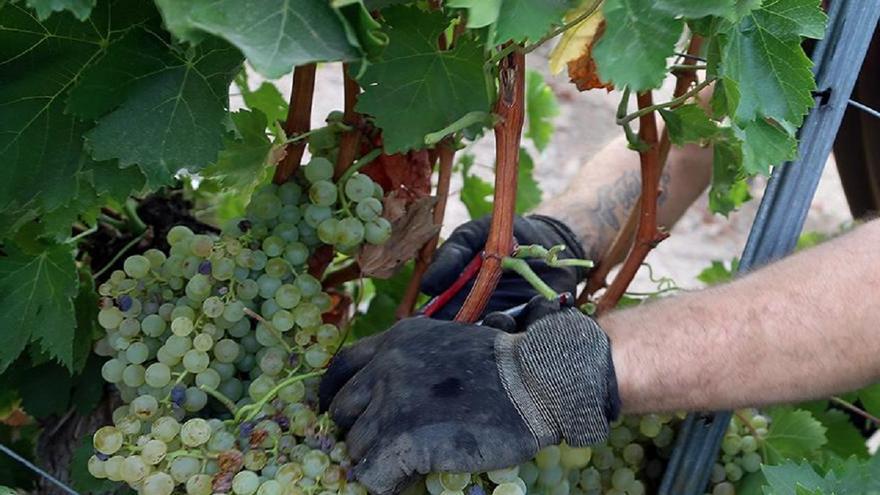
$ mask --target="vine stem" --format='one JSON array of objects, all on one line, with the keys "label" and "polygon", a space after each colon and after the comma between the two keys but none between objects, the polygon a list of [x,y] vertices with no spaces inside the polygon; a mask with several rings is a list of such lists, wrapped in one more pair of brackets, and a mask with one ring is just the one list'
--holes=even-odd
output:
[{"label": "vine stem", "polygon": [[[588,302],[590,296],[600,289],[606,286],[606,280],[611,269],[624,258],[632,242],[638,222],[641,201],[637,201],[630,211],[624,226],[618,233],[612,244],[601,257],[596,268],[591,271],[585,288],[578,297],[577,304],[582,305]],[[696,74],[692,71],[676,71],[676,83],[673,93],[674,99],[686,93],[688,88],[696,81]],[[659,157],[661,172],[665,168],[670,148],[668,129],[664,128],[660,136]],[[688,55],[695,56],[699,53],[703,39],[696,35],[691,38],[687,51]],[[685,63],[696,64],[697,60],[687,57]]]},{"label": "vine stem", "polygon": [[697,95],[703,89],[714,82],[714,78],[708,78],[697,84],[691,89],[685,93],[668,101],[642,108],[621,118],[617,118],[618,125],[623,125],[631,121],[649,114],[661,109],[678,106],[684,103],[690,98]]},{"label": "vine stem", "polygon": [[602,0],[594,0],[592,4],[588,9],[578,16],[570,21],[565,23],[544,36],[536,42],[527,46],[522,49],[523,53],[527,54],[533,51],[551,39],[576,26],[594,14],[602,3]]},{"label": "vine stem", "polygon": [[[396,312],[397,319],[409,316],[413,313],[419,295],[422,278],[427,270],[439,242],[440,232],[423,245],[415,261],[414,271]],[[455,150],[451,142],[445,141],[437,147],[439,175],[436,193],[437,201],[433,210],[433,225],[442,225],[444,218],[450,187]]]},{"label": "vine stem", "polygon": [[838,396],[832,396],[830,400],[834,403],[839,405],[853,412],[874,423],[875,425],[880,426],[880,418],[873,415]]},{"label": "vine stem", "polygon": [[[638,138],[645,147],[639,152],[641,177],[640,216],[634,244],[617,275],[597,305],[597,313],[600,314],[615,306],[631,282],[645,258],[656,245],[669,235],[660,231],[657,225],[657,206],[660,188],[661,164],[659,158],[659,139],[655,114],[651,111],[642,114],[639,118]],[[642,110],[653,106],[651,90],[637,95],[638,107]]]},{"label": "vine stem", "polygon": [[500,118],[494,129],[496,145],[496,164],[494,202],[491,222],[485,247],[483,265],[470,292],[455,318],[457,321],[472,322],[477,321],[485,308],[502,274],[501,259],[511,254],[514,245],[513,228],[519,159],[519,151],[524,115],[524,90],[525,56],[521,51],[515,51],[499,62],[499,89],[495,112]]},{"label": "vine stem", "polygon": [[325,370],[320,370],[299,375],[295,375],[284,380],[275,385],[268,393],[255,403],[241,407],[235,417],[235,422],[239,423],[252,420],[262,410],[263,406],[275,397],[281,389],[293,383],[324,374]]},{"label": "vine stem", "polygon": [[349,64],[342,64],[344,87],[344,111],[343,122],[351,127],[351,130],[344,132],[340,139],[339,151],[334,169],[334,178],[339,179],[353,163],[357,154],[362,135],[360,129],[361,118],[359,114],[355,111],[355,107],[360,88],[356,81],[349,76]]},{"label": "vine stem", "polygon": [[237,412],[237,407],[233,401],[217,390],[213,388],[206,385],[200,385],[198,388],[216,399],[220,402],[235,416]]},{"label": "vine stem", "polygon": [[244,308],[243,313],[263,324],[272,334],[288,354],[292,353],[294,351],[287,342],[283,338],[281,332],[272,325],[272,323],[268,321],[259,314],[248,308]]},{"label": "vine stem", "polygon": [[145,230],[130,241],[117,252],[110,261],[99,270],[94,273],[93,277],[96,281],[128,251],[137,244],[144,239],[149,230]]},{"label": "vine stem", "polygon": [[525,259],[510,257],[504,257],[501,261],[502,268],[506,270],[511,270],[515,272],[525,279],[535,290],[546,298],[551,300],[556,298],[559,295],[537,275]]},{"label": "vine stem", "polygon": [[[316,64],[306,64],[295,68],[287,117],[284,128],[287,136],[294,136],[310,131],[310,125],[315,78]],[[301,160],[307,144],[305,140],[289,142],[286,147],[286,154],[276,167],[273,179],[274,184],[283,184],[294,174],[301,164]]]}]

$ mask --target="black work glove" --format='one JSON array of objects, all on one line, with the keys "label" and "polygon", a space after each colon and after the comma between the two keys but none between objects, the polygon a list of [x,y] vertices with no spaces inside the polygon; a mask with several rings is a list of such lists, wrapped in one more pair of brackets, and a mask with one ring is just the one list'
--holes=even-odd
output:
[{"label": "black work glove", "polygon": [[[594,321],[573,308],[559,308],[559,303],[538,298],[528,305],[519,321],[528,331],[512,335],[496,328],[419,317],[402,320],[387,331],[358,342],[335,356],[322,380],[319,393],[322,411],[328,409],[336,424],[349,431],[346,439],[356,478],[372,492],[381,495],[397,493],[420,476],[432,472],[478,472],[516,465],[534,456],[541,447],[565,441],[576,447],[606,440],[610,423],[618,414],[619,402],[608,337]],[[492,314],[485,321],[503,321],[509,317],[495,318]]]},{"label": "black work glove", "polygon": [[[433,260],[422,280],[421,290],[428,295],[437,296],[449,287],[462,273],[466,265],[483,250],[487,239],[491,217],[487,216],[466,223],[456,228],[450,236],[437,250]],[[514,221],[514,236],[519,245],[538,244],[548,249],[556,245],[563,245],[567,248],[559,254],[559,258],[585,258],[585,252],[573,233],[565,224],[551,217],[540,215],[532,215],[525,217],[516,217]],[[516,273],[505,271],[483,314],[510,308],[527,302],[538,293],[529,283]],[[576,286],[584,277],[583,268],[577,267],[552,268],[540,260],[528,260],[537,275],[558,293],[567,292],[576,293]],[[432,317],[440,319],[453,319],[473,286],[473,280],[459,291],[456,296]]]}]

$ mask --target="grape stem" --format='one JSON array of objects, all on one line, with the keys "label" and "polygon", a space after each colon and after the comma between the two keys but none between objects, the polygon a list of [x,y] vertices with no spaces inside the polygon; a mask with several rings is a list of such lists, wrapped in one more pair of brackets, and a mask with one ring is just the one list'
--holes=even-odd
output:
[{"label": "grape stem", "polygon": [[566,249],[564,245],[556,245],[548,249],[543,246],[536,244],[531,245],[517,246],[513,254],[513,258],[525,259],[529,258],[534,259],[541,259],[549,266],[553,267],[576,266],[587,268],[592,268],[594,265],[591,260],[579,259],[559,259],[558,254]]},{"label": "grape stem", "polygon": [[95,225],[80,233],[67,239],[64,244],[72,244],[94,233],[98,230],[99,225],[97,222]]},{"label": "grape stem", "polygon": [[200,385],[198,388],[203,391],[207,394],[213,397],[223,404],[234,416],[237,412],[237,408],[234,402],[223,394],[217,390],[213,388],[206,385]]},{"label": "grape stem", "polygon": [[832,396],[830,400],[834,403],[851,411],[874,423],[875,425],[880,426],[880,419],[864,410],[845,400],[840,397],[836,396]]},{"label": "grape stem", "polygon": [[253,420],[260,412],[265,404],[274,398],[282,388],[299,381],[322,375],[326,370],[322,370],[324,369],[290,377],[282,381],[277,384],[257,402],[252,404],[241,407],[235,415],[234,423],[239,424],[243,422]]},{"label": "grape stem", "polygon": [[751,423],[740,411],[736,411],[735,414],[738,419],[742,422],[751,433],[754,438],[759,441],[763,441],[763,437],[759,435],[757,431]]},{"label": "grape stem", "polygon": [[147,230],[147,226],[137,213],[137,203],[133,198],[129,198],[125,203],[123,209],[124,214],[127,219],[127,222],[132,231],[139,234]]},{"label": "grape stem", "polygon": [[243,312],[247,315],[261,323],[269,330],[278,341],[287,353],[290,354],[293,350],[287,342],[283,338],[282,334],[273,325],[260,315],[252,310],[245,307]]},{"label": "grape stem", "polygon": [[93,274],[93,278],[97,280],[109,269],[128,251],[144,239],[148,231],[145,230],[120,249],[106,265]]},{"label": "grape stem", "polygon": [[557,298],[558,294],[537,275],[525,259],[512,257],[502,257],[501,264],[502,269],[514,271],[521,276],[528,282],[543,296],[551,300]]},{"label": "grape stem", "polygon": [[382,149],[376,148],[365,154],[359,159],[340,176],[338,183],[343,184],[357,171],[370,163],[382,153]]}]

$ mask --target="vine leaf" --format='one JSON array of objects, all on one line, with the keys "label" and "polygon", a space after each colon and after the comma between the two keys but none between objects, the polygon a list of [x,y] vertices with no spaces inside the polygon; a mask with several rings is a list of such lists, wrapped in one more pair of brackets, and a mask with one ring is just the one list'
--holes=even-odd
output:
[{"label": "vine leaf", "polygon": [[592,53],[598,66],[600,80],[611,82],[617,87],[627,86],[634,91],[641,91],[659,86],[666,75],[666,59],[673,55],[675,44],[681,35],[683,22],[667,12],[657,9],[653,0],[606,0],[603,6],[603,13],[606,24],[605,32],[593,48]]},{"label": "vine leaf", "polygon": [[0,328],[5,329],[0,334],[0,372],[4,371],[31,341],[39,343],[42,350],[69,368],[73,368],[73,346],[76,323],[73,300],[77,293],[77,272],[70,247],[65,245],[52,247],[33,255],[23,253],[7,245],[8,256],[0,258]]},{"label": "vine leaf", "polygon": [[472,220],[492,213],[492,204],[491,200],[494,190],[493,184],[470,172],[475,162],[475,157],[471,154],[462,154],[459,163],[461,167],[462,187],[460,193],[460,199],[465,206]]},{"label": "vine leaf", "polygon": [[252,91],[244,84],[239,86],[245,104],[251,109],[258,110],[264,114],[270,123],[284,121],[288,111],[288,103],[274,84],[264,81],[257,89]]},{"label": "vine leaf", "polygon": [[671,142],[679,146],[689,143],[698,143],[715,137],[719,132],[717,124],[709,118],[705,111],[698,104],[685,104],[673,110],[660,109],[659,112],[666,124]]},{"label": "vine leaf", "polygon": [[751,121],[761,117],[767,117],[780,122],[787,121],[798,127],[814,102],[811,92],[815,87],[810,62],[800,45],[802,36],[813,38],[822,38],[826,18],[819,6],[819,2],[806,2],[802,0],[773,0],[765,3],[745,17],[728,33],[722,36],[720,74],[737,83],[739,100],[735,115],[736,121]]},{"label": "vine leaf", "polygon": [[673,15],[694,19],[712,15],[716,16],[732,18],[736,16],[736,0],[716,0],[709,2],[702,0],[657,0],[655,3],[657,9],[665,11]]},{"label": "vine leaf", "polygon": [[797,141],[793,136],[776,124],[763,119],[757,119],[734,127],[734,133],[739,137],[743,144],[743,169],[750,175],[760,174],[769,175],[771,165],[777,165],[787,160],[793,160],[797,154]]},{"label": "vine leaf", "polygon": [[448,24],[441,12],[424,13],[415,8],[393,7],[383,12],[391,40],[382,57],[368,68],[359,81],[365,91],[358,97],[357,111],[371,115],[382,130],[385,150],[388,154],[424,147],[426,135],[444,128],[471,112],[490,112],[490,90],[484,70],[482,47],[474,40],[463,35],[451,50],[439,50],[436,41]]},{"label": "vine leaf", "polygon": [[862,460],[855,458],[833,462],[832,468],[827,470],[823,478],[808,463],[798,464],[791,460],[777,466],[762,466],[768,483],[765,491],[765,495],[851,495],[875,493],[880,489],[880,458],[874,456],[868,459]]},{"label": "vine leaf", "polygon": [[267,169],[269,155],[273,148],[272,144],[266,134],[267,118],[260,110],[241,110],[230,115],[236,131],[228,133],[224,139],[224,148],[219,154],[216,162],[204,170],[206,176],[217,182],[221,187],[240,191],[246,195],[263,177]]},{"label": "vine leaf", "polygon": [[87,144],[96,160],[118,159],[122,166],[138,164],[152,187],[170,183],[179,169],[197,170],[214,161],[221,147],[228,96],[228,86],[241,61],[235,49],[224,42],[212,38],[183,54],[179,54],[159,71],[142,80],[120,107],[99,120],[96,127],[86,134]]},{"label": "vine leaf", "polygon": [[538,71],[531,70],[527,72],[526,98],[526,108],[528,124],[525,136],[531,139],[538,151],[543,151],[549,143],[554,131],[553,118],[559,114],[559,107],[554,92],[546,83],[542,75]]},{"label": "vine leaf", "polygon": [[502,0],[450,0],[446,2],[446,6],[453,8],[460,8],[468,10],[467,21],[467,27],[473,29],[485,27],[495,23],[498,18],[502,3]]},{"label": "vine leaf", "polygon": [[[604,20],[601,9],[596,9],[592,14],[567,30],[561,35],[559,41],[551,52],[548,62],[548,66],[553,74],[558,74],[569,64],[582,57],[589,57],[592,46],[601,34],[600,27]],[[585,4],[567,13],[565,17],[565,21],[570,21],[585,13],[587,8],[591,8],[593,4]]]},{"label": "vine leaf", "polygon": [[413,202],[407,209],[406,214],[392,222],[392,234],[386,243],[380,246],[368,244],[363,246],[357,257],[363,276],[386,278],[392,277],[402,265],[414,258],[421,247],[430,239],[437,235],[441,227],[433,222],[433,207],[437,199],[433,197],[423,197]]},{"label": "vine leaf", "polygon": [[168,28],[175,35],[187,41],[200,41],[199,31],[212,34],[230,42],[242,51],[256,70],[268,78],[277,78],[291,71],[294,66],[321,61],[353,60],[360,54],[349,42],[342,22],[328,2],[308,0],[288,0],[281,2],[266,0],[158,0],[157,4],[163,13]]},{"label": "vine leaf", "polygon": [[745,174],[742,167],[742,144],[732,135],[732,131],[728,128],[723,130],[723,139],[716,140],[713,149],[713,163],[711,187],[709,193],[709,204],[711,211],[721,214],[725,216],[751,198]]},{"label": "vine leaf", "polygon": [[569,0],[502,0],[502,5],[499,11],[496,27],[495,38],[497,44],[510,40],[520,42],[527,40],[536,41],[546,34],[553,26],[561,24],[563,16],[575,3]]},{"label": "vine leaf", "polygon": [[523,214],[531,210],[540,204],[542,197],[542,192],[537,181],[534,179],[534,161],[525,148],[520,148],[515,210],[517,214]]},{"label": "vine leaf", "polygon": [[768,433],[762,444],[765,462],[772,464],[780,463],[787,458],[810,458],[818,448],[827,443],[826,429],[809,411],[787,407],[779,407],[770,410],[769,414],[772,419]]},{"label": "vine leaf", "polygon": [[824,447],[842,458],[847,458],[851,456],[866,457],[869,455],[867,450],[865,440],[860,431],[856,428],[848,414],[838,409],[829,409],[813,414],[827,429],[826,435],[828,439],[828,444]]},{"label": "vine leaf", "polygon": [[65,10],[69,11],[75,15],[77,19],[84,21],[88,18],[95,5],[95,0],[27,0],[27,5],[35,10],[40,21],[45,20],[54,12],[59,12]]}]

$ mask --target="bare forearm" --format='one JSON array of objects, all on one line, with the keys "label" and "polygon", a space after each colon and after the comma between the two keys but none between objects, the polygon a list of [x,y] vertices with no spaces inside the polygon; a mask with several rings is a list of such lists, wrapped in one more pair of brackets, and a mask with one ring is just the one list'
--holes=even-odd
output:
[{"label": "bare forearm", "polygon": [[715,410],[818,398],[864,386],[880,378],[880,341],[877,337],[880,307],[876,300],[880,283],[880,259],[875,248],[880,244],[880,221],[874,221],[836,240],[768,266],[727,285],[660,301],[630,310],[611,313],[600,320],[601,326],[610,334],[624,412],[688,410]]},{"label": "bare forearm", "polygon": [[[597,259],[610,245],[625,222],[629,212],[640,195],[639,155],[626,147],[626,141],[622,137],[613,141],[589,161],[572,180],[570,186],[561,194],[546,201],[537,208],[537,212],[558,218],[567,224],[578,237],[590,258]],[[659,221],[662,226],[671,227],[705,188],[708,183],[711,171],[711,150],[692,145],[681,148],[673,148],[670,152],[667,168],[661,180],[663,191],[660,202]]]}]

